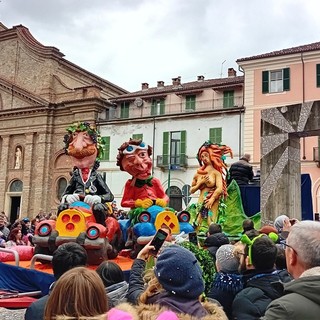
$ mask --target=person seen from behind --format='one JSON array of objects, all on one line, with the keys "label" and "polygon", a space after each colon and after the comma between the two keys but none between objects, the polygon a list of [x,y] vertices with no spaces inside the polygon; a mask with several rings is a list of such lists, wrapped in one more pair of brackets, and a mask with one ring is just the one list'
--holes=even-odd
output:
[{"label": "person seen from behind", "polygon": [[271,302],[266,311],[264,320],[285,319],[289,320],[312,319],[319,319],[320,311],[320,223],[317,221],[302,221],[294,224],[291,228],[285,245],[286,247],[285,252],[287,268],[294,280],[288,283],[283,284],[283,296]]}]

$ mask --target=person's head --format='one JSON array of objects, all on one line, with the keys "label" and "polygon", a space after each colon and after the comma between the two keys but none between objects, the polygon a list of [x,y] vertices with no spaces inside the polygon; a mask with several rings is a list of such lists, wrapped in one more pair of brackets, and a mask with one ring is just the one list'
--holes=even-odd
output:
[{"label": "person's head", "polygon": [[172,245],[165,248],[160,254],[157,259],[154,270],[155,275],[162,287],[167,291],[175,295],[184,297],[190,299],[196,299],[204,292],[204,282],[202,276],[202,270],[194,254],[189,250],[178,245]]},{"label": "person's head", "polygon": [[20,228],[16,227],[17,228],[13,228],[10,232],[8,236],[8,240],[14,241],[21,240],[22,236],[22,232]]},{"label": "person's head", "polygon": [[[262,234],[252,240],[248,241],[244,251],[245,257],[246,269],[266,270],[273,269],[274,267],[277,254],[277,249],[275,243],[267,236]],[[243,237],[242,240],[243,242]]]},{"label": "person's head", "polygon": [[245,153],[240,159],[240,160],[244,160],[248,162],[252,161],[251,160],[251,155],[247,153]]},{"label": "person's head", "polygon": [[29,218],[25,217],[27,218],[23,218],[22,220],[24,223],[26,227],[26,228],[30,228],[31,227],[31,223]]},{"label": "person's head", "polygon": [[211,223],[208,229],[208,234],[211,235],[217,233],[221,233],[222,231],[222,226],[220,224],[216,223]]},{"label": "person's head", "polygon": [[292,226],[288,237],[286,243],[285,255],[286,255],[287,268],[289,272],[294,278],[298,278],[305,271],[312,268],[320,266],[320,223],[316,221],[301,221]]},{"label": "person's head", "polygon": [[108,302],[103,283],[98,274],[93,270],[88,269],[84,267],[76,267],[64,273],[56,283],[47,301],[45,308],[45,314],[44,319],[48,320],[54,319],[58,315],[70,316],[75,318],[84,317],[92,317],[104,314],[108,311]]},{"label": "person's head", "polygon": [[53,254],[52,262],[53,272],[56,279],[59,279],[64,273],[70,269],[80,266],[86,266],[87,262],[87,252],[82,246],[77,243],[70,242],[60,245],[57,249]]},{"label": "person's head", "polygon": [[242,224],[243,230],[243,232],[250,231],[248,230],[253,230],[254,228],[254,222],[250,219],[245,219]]},{"label": "person's head", "polygon": [[97,267],[96,271],[102,280],[104,284],[105,287],[108,287],[114,284],[124,281],[124,275],[122,269],[115,263],[111,261],[104,261]]},{"label": "person's head", "polygon": [[272,232],[278,234],[278,230],[274,227],[270,225],[266,225],[264,226],[259,230],[260,234],[264,234],[268,235]]},{"label": "person's head", "polygon": [[281,215],[277,217],[274,222],[274,226],[277,230],[279,234],[282,230],[284,225],[284,221],[288,219],[289,221],[289,217],[285,215]]},{"label": "person's head", "polygon": [[277,250],[277,254],[275,264],[277,270],[282,270],[287,269],[285,253],[285,249],[283,248],[282,244],[276,244]]},{"label": "person's head", "polygon": [[235,254],[234,253],[235,248],[234,245],[228,244],[224,245],[223,245],[217,250],[216,255],[216,268],[218,272],[222,272],[232,274],[232,273],[236,273],[238,272],[239,264],[239,260]]},{"label": "person's head", "polygon": [[117,161],[116,165],[119,166],[121,171],[126,171],[132,176],[139,179],[147,179],[151,175],[152,163],[151,155],[152,153],[152,147],[146,144],[140,139],[130,139],[130,140],[122,144],[118,149]]},{"label": "person's head", "polygon": [[22,227],[22,224],[20,220],[18,219],[12,224],[11,229],[11,230],[15,228],[19,228],[21,231]]}]

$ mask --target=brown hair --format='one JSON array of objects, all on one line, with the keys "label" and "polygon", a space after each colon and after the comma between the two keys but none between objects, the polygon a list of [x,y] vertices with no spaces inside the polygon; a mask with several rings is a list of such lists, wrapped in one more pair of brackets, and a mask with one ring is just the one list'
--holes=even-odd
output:
[{"label": "brown hair", "polygon": [[[130,140],[126,142],[125,142],[118,148],[118,152],[116,165],[119,166],[121,171],[125,171],[124,170],[122,166],[122,160],[124,156],[124,155],[123,151],[130,145],[135,145],[139,146],[142,142],[142,140],[140,139],[131,139],[130,137]],[[152,154],[152,148],[149,144],[148,147],[147,152],[149,156],[149,158]]]},{"label": "brown hair", "polygon": [[139,300],[140,303],[147,303],[148,298],[158,293],[165,291],[162,286],[159,282],[157,278],[154,273],[154,270],[150,269],[146,271],[144,276],[144,280],[147,284],[147,286],[143,293],[140,295]]},{"label": "brown hair", "polygon": [[98,274],[93,270],[88,269],[84,267],[75,267],[62,275],[56,283],[49,297],[45,307],[45,320],[55,319],[59,316],[82,318],[96,317],[103,314],[105,314],[108,310],[108,302],[103,283]]}]

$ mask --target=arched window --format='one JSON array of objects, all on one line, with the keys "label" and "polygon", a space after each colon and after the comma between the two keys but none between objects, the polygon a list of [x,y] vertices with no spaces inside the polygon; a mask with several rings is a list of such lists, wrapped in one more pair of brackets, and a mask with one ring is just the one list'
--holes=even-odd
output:
[{"label": "arched window", "polygon": [[16,180],[12,182],[9,189],[10,192],[22,192],[23,188],[23,182],[20,180]]},{"label": "arched window", "polygon": [[65,190],[67,185],[67,181],[66,179],[62,177],[63,178],[59,178],[59,180],[57,182],[56,195],[59,200],[61,199],[62,195],[63,194]]},{"label": "arched window", "polygon": [[169,203],[169,207],[171,207],[177,211],[181,211],[182,209],[182,193],[179,187],[175,186],[170,186],[170,194],[168,189],[166,190],[166,194],[168,195],[170,199]]}]

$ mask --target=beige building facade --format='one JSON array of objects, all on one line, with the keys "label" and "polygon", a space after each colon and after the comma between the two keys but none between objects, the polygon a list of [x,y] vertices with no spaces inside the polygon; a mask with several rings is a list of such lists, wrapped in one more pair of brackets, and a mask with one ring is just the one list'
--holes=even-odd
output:
[{"label": "beige building facade", "polygon": [[[237,63],[244,72],[244,104],[246,108],[244,119],[244,130],[243,143],[245,152],[253,154],[253,163],[256,167],[260,167],[261,151],[261,110],[282,106],[297,105],[298,111],[301,105],[312,101],[316,101],[320,99],[320,42],[319,42],[285,49],[264,54],[238,59]],[[310,174],[312,182],[312,188],[313,208],[314,212],[320,212],[320,195],[319,134],[315,131],[313,136],[308,132],[308,136],[300,138],[300,152],[301,172]],[[276,216],[282,213],[280,211],[268,214]]]},{"label": "beige building facade", "polygon": [[94,125],[101,114],[105,114],[111,105],[109,99],[128,92],[114,84],[87,71],[65,59],[63,54],[55,47],[44,46],[35,39],[27,28],[21,25],[9,28],[0,23],[0,178],[0,210],[6,212],[12,221],[19,217],[33,217],[40,211],[47,213],[51,211],[55,212],[59,201],[59,197],[70,177],[71,164],[63,149],[63,138],[67,128],[71,123],[79,121],[88,121]]}]

